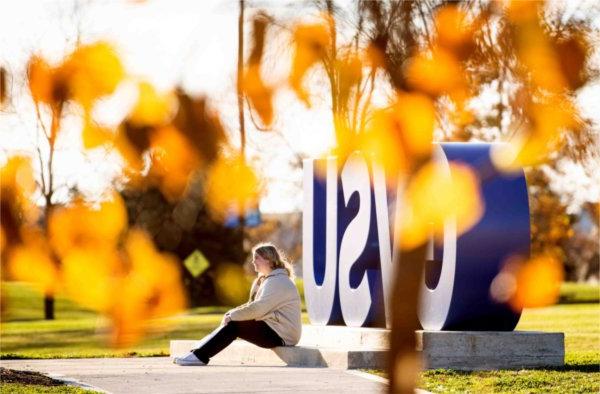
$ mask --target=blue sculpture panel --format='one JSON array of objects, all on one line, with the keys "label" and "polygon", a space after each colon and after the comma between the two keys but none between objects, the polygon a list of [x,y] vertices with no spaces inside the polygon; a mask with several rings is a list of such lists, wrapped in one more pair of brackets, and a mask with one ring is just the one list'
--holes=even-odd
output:
[{"label": "blue sculpture panel", "polygon": [[478,174],[485,211],[479,222],[467,232],[457,237],[451,219],[445,224],[444,245],[434,248],[432,259],[427,262],[424,281],[422,285],[420,319],[423,328],[430,330],[488,330],[505,331],[514,329],[521,314],[507,305],[493,300],[490,295],[490,285],[508,258],[515,255],[527,256],[529,252],[530,238],[529,209],[526,182],[522,171],[516,174],[504,174],[497,171],[490,160],[490,144],[465,144],[449,143],[440,145],[438,152],[439,161],[445,165],[449,162],[456,162],[468,165]]},{"label": "blue sculpture panel", "polygon": [[[392,227],[398,215],[402,215],[402,188],[390,189],[391,182],[380,168],[369,162],[362,154],[355,152],[342,164],[334,158],[304,161],[303,264],[306,303],[311,322],[318,325],[333,324],[345,324],[349,326],[389,326],[391,284],[396,238],[403,236]],[[419,317],[424,328],[430,330],[513,330],[521,314],[490,298],[489,290],[490,284],[507,258],[516,254],[529,255],[529,212],[526,183],[523,172],[509,175],[497,172],[490,160],[490,144],[472,144],[448,143],[435,145],[435,156],[439,165],[449,170],[449,162],[460,162],[473,168],[479,176],[485,210],[480,222],[457,238],[455,218],[447,218],[444,227],[444,243],[438,246],[432,244],[421,289],[421,303]]]}]

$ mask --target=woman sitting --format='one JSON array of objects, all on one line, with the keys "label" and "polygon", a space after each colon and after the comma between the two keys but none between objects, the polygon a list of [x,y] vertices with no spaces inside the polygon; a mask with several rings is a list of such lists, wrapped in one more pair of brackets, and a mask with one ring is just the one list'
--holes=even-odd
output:
[{"label": "woman sitting", "polygon": [[253,249],[253,261],[254,268],[258,275],[251,288],[249,302],[235,308],[225,313],[220,327],[201,340],[198,346],[185,356],[175,358],[174,363],[180,365],[207,365],[212,357],[228,346],[237,338],[241,338],[263,348],[273,348],[279,346],[292,346],[297,344],[301,335],[301,303],[299,294],[294,282],[292,268],[275,246],[269,243],[256,245]]}]

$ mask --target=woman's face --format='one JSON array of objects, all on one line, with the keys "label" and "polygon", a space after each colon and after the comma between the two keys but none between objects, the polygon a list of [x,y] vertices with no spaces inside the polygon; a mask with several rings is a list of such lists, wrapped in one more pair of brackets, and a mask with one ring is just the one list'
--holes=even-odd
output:
[{"label": "woman's face", "polygon": [[255,253],[253,257],[253,262],[254,268],[256,272],[264,274],[268,274],[271,270],[271,266],[270,262],[259,255],[259,254]]}]

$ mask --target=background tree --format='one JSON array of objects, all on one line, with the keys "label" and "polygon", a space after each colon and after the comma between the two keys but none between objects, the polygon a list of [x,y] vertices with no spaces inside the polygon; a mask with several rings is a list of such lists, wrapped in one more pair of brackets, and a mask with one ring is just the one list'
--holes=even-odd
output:
[{"label": "background tree", "polygon": [[[496,2],[359,2],[356,35],[361,53],[366,53],[373,67],[387,77],[381,86],[388,83],[393,92],[389,101],[389,111],[377,110],[363,128],[353,128],[348,116],[352,119],[352,106],[348,106],[339,76],[332,65],[343,56],[337,52],[339,39],[336,22],[340,15],[333,2],[316,3],[325,14],[323,23],[301,25],[294,30],[296,52],[289,81],[302,101],[309,102],[309,96],[302,84],[304,75],[313,64],[321,61],[328,79],[339,155],[357,148],[383,158],[387,173],[402,172],[404,182],[410,185],[427,166],[430,158],[430,150],[420,148],[418,141],[431,141],[433,137],[433,121],[415,126],[409,120],[420,116],[426,120],[432,115],[442,134],[435,137],[439,140],[461,140],[510,141],[509,149],[495,151],[495,164],[507,170],[512,166],[532,166],[562,157],[592,157],[589,148],[598,136],[580,117],[574,103],[574,94],[594,76],[587,61],[590,55],[587,43],[593,36],[585,31],[592,24],[579,21],[557,23],[552,29],[551,7],[543,8],[542,2],[514,2],[505,7]],[[391,392],[412,391],[418,370],[413,331],[419,326],[416,317],[417,296],[425,253],[424,238],[413,244],[403,247],[394,263],[398,266],[393,298],[407,300],[393,310],[390,367]],[[495,109],[480,114],[474,113],[472,107],[482,93],[491,87],[496,89],[499,101]],[[533,231],[557,231],[557,226],[540,225]],[[558,240],[568,236],[568,223],[563,223]],[[360,80],[363,67],[358,65],[354,80]],[[532,191],[544,189],[532,181]],[[561,255],[552,255],[553,261],[560,261]],[[534,212],[534,218],[547,216]],[[534,210],[543,204],[532,204]],[[386,151],[384,145],[394,146]]]}]

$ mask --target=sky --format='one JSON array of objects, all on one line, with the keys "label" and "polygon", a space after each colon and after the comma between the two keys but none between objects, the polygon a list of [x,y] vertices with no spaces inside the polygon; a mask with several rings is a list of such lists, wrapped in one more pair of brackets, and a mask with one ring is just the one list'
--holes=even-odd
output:
[{"label": "sky", "polygon": [[[73,46],[78,36],[82,42],[106,40],[114,44],[132,80],[121,85],[114,95],[97,106],[93,115],[107,125],[117,125],[136,99],[135,79],[146,79],[163,91],[179,85],[192,94],[205,94],[219,111],[227,128],[237,130],[237,105],[235,92],[238,2],[233,0],[217,1],[144,1],[107,0],[85,1],[21,0],[3,8],[0,18],[0,61],[13,76],[22,75],[28,59],[35,52],[57,63]],[[263,212],[283,212],[301,209],[301,169],[290,166],[290,160],[296,152],[311,157],[323,154],[333,145],[331,114],[324,99],[321,103],[318,96],[311,110],[300,103],[289,89],[280,89],[275,100],[275,132],[266,133],[255,130],[248,121],[248,156],[267,181],[267,193],[260,204]],[[87,196],[99,196],[120,171],[120,159],[114,152],[99,148],[82,155],[81,143],[78,133],[79,124],[76,115],[66,119],[58,146],[55,165],[58,182],[57,199],[66,199],[69,187],[76,185]],[[0,114],[0,162],[15,152],[31,154],[36,145],[41,145],[32,104],[23,81],[15,77],[9,81],[12,101],[8,109]],[[291,53],[283,33],[280,42],[274,42],[266,56],[267,82],[276,83],[284,80]],[[600,197],[600,171],[592,177],[575,168],[570,170],[576,178],[570,177],[566,185],[582,200]],[[254,1],[252,5],[267,6],[270,13],[282,19],[304,17],[309,11],[298,2],[278,1]],[[600,116],[594,103],[600,102],[600,86],[596,86],[586,93],[583,108],[600,123]]]},{"label": "sky", "polygon": [[[12,75],[21,74],[31,54],[37,53],[56,63],[71,49],[78,35],[83,43],[103,39],[115,45],[128,73],[135,78],[148,80],[159,89],[167,90],[179,85],[191,94],[208,96],[212,106],[219,110],[225,124],[231,130],[238,130],[237,104],[235,93],[238,1],[96,1],[92,2],[52,1],[23,1],[14,3],[0,18],[0,59]],[[306,109],[289,90],[281,90],[276,99],[275,133],[256,132],[248,121],[248,155],[267,180],[267,193],[261,204],[261,210],[279,212],[300,209],[302,198],[297,192],[302,173],[288,165],[295,152],[314,157],[326,151],[333,142],[330,112],[325,108]],[[120,171],[120,159],[113,153],[100,148],[82,155],[78,120],[73,117],[66,120],[59,140],[55,164],[59,187],[56,198],[65,198],[69,187],[76,184],[81,191],[90,196],[99,195]],[[1,157],[17,152],[31,153],[39,140],[31,99],[27,95],[22,81],[12,80],[12,104],[7,113],[0,114]],[[135,101],[136,95],[133,81],[121,86],[111,98],[100,103],[93,113],[97,119],[109,125],[117,125]],[[282,79],[289,62],[289,50],[284,43],[273,48],[281,52],[272,65],[271,79]],[[270,2],[268,10],[285,18],[286,14],[296,14],[295,6],[288,7],[282,2]],[[259,147],[270,146],[269,152]],[[285,132],[280,128],[285,123]]]}]

